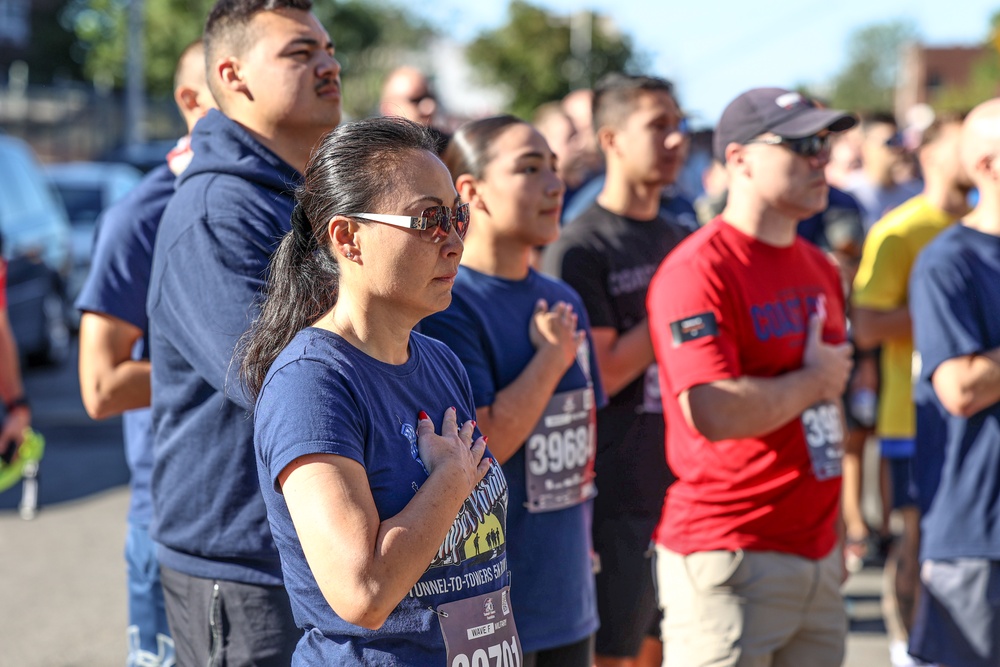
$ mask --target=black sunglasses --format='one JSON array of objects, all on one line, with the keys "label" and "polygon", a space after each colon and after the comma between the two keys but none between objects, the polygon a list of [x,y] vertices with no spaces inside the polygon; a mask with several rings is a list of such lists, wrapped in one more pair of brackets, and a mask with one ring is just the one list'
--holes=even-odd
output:
[{"label": "black sunglasses", "polygon": [[351,213],[345,215],[367,220],[420,231],[420,238],[427,241],[438,243],[447,238],[453,227],[460,239],[464,239],[468,229],[470,217],[469,203],[464,203],[453,208],[441,205],[426,208],[418,217],[409,216],[367,213]]},{"label": "black sunglasses", "polygon": [[830,134],[824,135],[811,135],[806,137],[794,139],[781,137],[773,137],[753,139],[744,143],[746,144],[783,145],[797,155],[808,158],[816,157],[825,151],[828,151],[830,146]]}]

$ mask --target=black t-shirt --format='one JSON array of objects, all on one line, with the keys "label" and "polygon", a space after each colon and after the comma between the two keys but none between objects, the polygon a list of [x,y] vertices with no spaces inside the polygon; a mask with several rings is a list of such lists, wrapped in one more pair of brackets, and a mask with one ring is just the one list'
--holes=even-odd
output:
[{"label": "black t-shirt", "polygon": [[[592,328],[609,327],[623,335],[647,317],[646,296],[650,280],[663,259],[690,232],[682,226],[661,216],[645,222],[616,215],[595,203],[563,229],[560,238],[545,250],[542,261],[544,271],[565,281],[579,293],[587,310]],[[656,368],[654,364],[648,371],[610,398],[609,405],[598,413],[598,452],[596,464],[598,494],[594,511],[599,514],[631,513],[659,515],[665,490],[673,478],[666,464],[664,450],[664,426]]]}]

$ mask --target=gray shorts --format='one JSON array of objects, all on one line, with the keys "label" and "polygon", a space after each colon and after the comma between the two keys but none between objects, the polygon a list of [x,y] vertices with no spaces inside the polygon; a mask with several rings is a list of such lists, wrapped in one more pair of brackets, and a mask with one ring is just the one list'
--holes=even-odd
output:
[{"label": "gray shorts", "polygon": [[995,667],[1000,664],[1000,562],[981,559],[958,559],[947,561],[925,560],[921,566],[921,594],[914,627],[910,636],[909,653],[927,662],[966,667]]},{"label": "gray shorts", "polygon": [[824,559],[812,560],[785,553],[745,551],[707,551],[683,555],[656,545],[656,564],[659,601],[664,613],[663,631],[665,652],[664,665],[693,667],[841,667],[844,658],[847,618],[839,589],[842,570],[839,548],[835,548]]}]

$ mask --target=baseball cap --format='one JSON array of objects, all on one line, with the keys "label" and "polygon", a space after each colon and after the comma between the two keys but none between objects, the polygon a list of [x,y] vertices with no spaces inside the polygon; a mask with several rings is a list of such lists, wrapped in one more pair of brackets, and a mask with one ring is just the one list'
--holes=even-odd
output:
[{"label": "baseball cap", "polygon": [[837,132],[849,129],[857,123],[856,118],[848,112],[821,108],[813,101],[799,93],[780,88],[756,88],[746,91],[737,97],[726,107],[714,132],[713,151],[716,158],[724,164],[726,147],[731,143],[742,144],[766,132],[771,132],[783,138],[794,139],[810,136],[824,129]]}]

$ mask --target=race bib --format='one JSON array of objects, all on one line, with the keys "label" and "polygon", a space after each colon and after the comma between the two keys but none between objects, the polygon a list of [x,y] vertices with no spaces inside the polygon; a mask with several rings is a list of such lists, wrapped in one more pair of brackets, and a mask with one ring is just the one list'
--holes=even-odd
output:
[{"label": "race bib", "polygon": [[523,656],[510,604],[509,585],[500,590],[469,598],[440,605],[437,609],[447,653],[447,666],[452,667],[521,667]]},{"label": "race bib", "polygon": [[597,494],[594,479],[594,466],[596,454],[596,405],[592,386],[580,389],[556,394],[550,401],[534,431],[525,444],[527,495],[527,509],[532,513],[552,511],[570,507],[585,501]]},{"label": "race bib", "polygon": [[843,421],[839,405],[833,402],[825,401],[811,406],[801,416],[802,424],[814,474],[819,481],[839,477],[842,473],[843,441],[844,440]]}]

